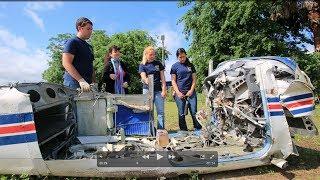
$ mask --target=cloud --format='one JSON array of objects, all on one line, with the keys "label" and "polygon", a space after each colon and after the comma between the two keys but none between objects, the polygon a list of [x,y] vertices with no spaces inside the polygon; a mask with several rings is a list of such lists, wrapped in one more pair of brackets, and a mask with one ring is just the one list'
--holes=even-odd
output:
[{"label": "cloud", "polygon": [[27,44],[24,38],[16,36],[16,35],[11,34],[8,30],[1,28],[0,29],[0,46],[5,46],[16,49],[21,50],[25,50],[27,48]]},{"label": "cloud", "polygon": [[24,9],[25,12],[34,22],[42,31],[45,31],[44,21],[43,20],[39,15],[38,13],[40,12],[53,10],[63,5],[63,2],[28,2],[26,5],[26,7]]},{"label": "cloud", "polygon": [[28,2],[26,6],[26,8],[34,11],[44,11],[53,10],[63,5],[63,2]]},{"label": "cloud", "polygon": [[178,48],[184,47],[185,43],[185,41],[184,37],[182,33],[182,27],[177,25],[175,26],[170,26],[168,22],[167,24],[166,22],[160,24],[153,29],[149,31],[152,36],[154,37],[158,37],[157,40],[157,45],[161,47],[161,42],[160,37],[161,35],[165,35],[164,45],[167,50],[172,54],[170,55],[169,56],[169,60],[166,61],[166,68],[165,73],[166,81],[168,81],[171,79],[170,70],[173,63],[177,62],[176,58],[175,53]]},{"label": "cloud", "polygon": [[44,23],[42,19],[43,18],[40,18],[38,14],[33,11],[29,9],[25,9],[26,14],[30,17],[39,28],[43,31],[45,31]]},{"label": "cloud", "polygon": [[155,36],[159,36],[158,40],[158,44],[159,46],[161,42],[160,37],[160,35],[165,35],[165,38],[164,43],[166,48],[172,53],[174,53],[176,49],[177,49],[183,46],[184,42],[184,41],[181,31],[179,33],[179,26],[171,26],[167,23],[163,23],[161,24],[150,31],[151,35]]},{"label": "cloud", "polygon": [[44,50],[39,49],[35,49],[28,48],[25,40],[23,37],[19,37],[7,31],[8,30],[1,29],[1,32],[4,32],[11,37],[13,37],[12,40],[18,42],[18,41],[26,43],[22,47],[6,44],[7,40],[0,37],[0,55],[1,53],[0,62],[0,84],[6,84],[10,82],[37,82],[42,81],[41,73],[48,67],[47,63],[48,57]]}]

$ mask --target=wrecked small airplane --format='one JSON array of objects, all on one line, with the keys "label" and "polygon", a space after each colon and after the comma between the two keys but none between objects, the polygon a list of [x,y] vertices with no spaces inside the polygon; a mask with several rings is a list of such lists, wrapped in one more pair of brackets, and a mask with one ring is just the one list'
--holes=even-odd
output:
[{"label": "wrecked small airplane", "polygon": [[[203,127],[201,132],[180,132],[172,134],[162,131],[158,131],[157,138],[154,126],[152,89],[146,94],[124,95],[115,95],[95,90],[87,93],[81,93],[63,86],[49,83],[29,83],[13,84],[0,87],[0,174],[17,174],[26,173],[31,175],[124,177],[129,175],[141,177],[172,176],[192,172],[207,173],[252,167],[273,164],[284,169],[287,165],[286,158],[290,155],[299,155],[291,138],[297,133],[315,136],[318,132],[312,120],[312,113],[315,107],[313,87],[308,77],[292,59],[283,57],[273,57],[269,56],[237,59],[220,63],[216,69],[209,69],[209,76],[204,79],[204,91],[206,95],[206,107],[197,113],[197,118]],[[216,163],[200,154],[204,152],[215,152]],[[113,166],[111,159],[120,159],[122,164]],[[163,167],[157,163],[160,159],[170,162]],[[98,165],[103,155],[107,160],[104,165]],[[147,165],[139,164],[136,158],[144,159]],[[129,164],[132,160],[137,163],[134,167]],[[124,152],[119,155],[112,152]],[[152,83],[152,76],[148,81]],[[190,152],[185,154],[180,152]]]}]

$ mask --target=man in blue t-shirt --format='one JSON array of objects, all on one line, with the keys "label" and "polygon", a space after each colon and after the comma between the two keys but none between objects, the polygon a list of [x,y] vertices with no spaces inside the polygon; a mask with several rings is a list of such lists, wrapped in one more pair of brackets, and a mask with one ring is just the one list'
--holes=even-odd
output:
[{"label": "man in blue t-shirt", "polygon": [[64,47],[63,51],[62,60],[62,64],[65,69],[64,77],[64,85],[74,89],[81,88],[81,91],[90,91],[90,84],[95,82],[95,73],[93,68],[93,64],[94,58],[92,46],[85,41],[90,38],[92,33],[92,28],[93,24],[88,18],[82,17],[76,21],[77,36],[68,40]]}]

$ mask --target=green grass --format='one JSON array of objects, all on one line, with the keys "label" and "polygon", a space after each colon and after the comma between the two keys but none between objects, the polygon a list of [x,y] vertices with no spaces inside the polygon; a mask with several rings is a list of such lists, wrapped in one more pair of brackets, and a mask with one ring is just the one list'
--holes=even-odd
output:
[{"label": "green grass", "polygon": [[[165,103],[165,126],[168,131],[174,131],[179,130],[178,121],[178,110],[175,102],[173,101],[169,98],[168,97]],[[198,106],[198,112],[201,108],[205,107],[205,96],[201,94],[198,93],[197,95],[198,101],[197,100]],[[187,126],[189,130],[192,130],[193,128],[192,120],[191,118],[190,111],[186,117]],[[156,113],[155,114],[156,116]]]},{"label": "green grass", "polygon": [[[297,167],[297,168],[306,169],[312,169],[316,168],[320,166],[320,135],[314,136],[309,137],[311,136],[296,135],[294,139],[295,144],[296,142],[298,152],[299,152],[299,158],[291,157],[288,159],[289,163],[290,164]],[[320,128],[320,105],[317,105],[312,119],[314,123],[318,130],[319,132]]]},{"label": "green grass", "polygon": [[[295,138],[295,142],[298,143],[302,144],[306,142],[307,142],[314,147],[319,147],[318,151],[319,149],[320,151],[320,139],[319,135],[317,136],[310,137],[308,136],[296,135]],[[314,123],[318,130],[319,132],[320,128],[320,105],[317,105],[314,114],[313,119],[312,119]]]},{"label": "green grass", "polygon": [[0,175],[0,180],[27,180],[31,179],[29,175],[25,174],[20,174],[22,175]]}]

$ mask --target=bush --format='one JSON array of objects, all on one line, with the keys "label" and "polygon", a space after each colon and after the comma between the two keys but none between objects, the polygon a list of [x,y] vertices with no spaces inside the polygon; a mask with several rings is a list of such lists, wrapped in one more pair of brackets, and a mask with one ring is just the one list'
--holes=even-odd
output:
[{"label": "bush", "polygon": [[319,95],[320,93],[320,80],[319,76],[320,72],[320,52],[314,52],[316,53],[309,54],[305,54],[302,56],[295,57],[295,59],[297,62],[301,70],[303,70],[309,77],[312,83],[315,88],[315,93]]}]

